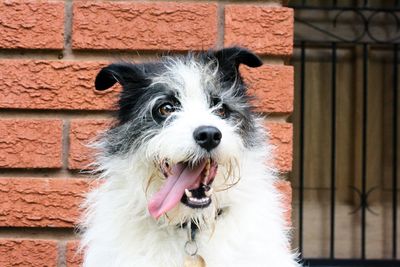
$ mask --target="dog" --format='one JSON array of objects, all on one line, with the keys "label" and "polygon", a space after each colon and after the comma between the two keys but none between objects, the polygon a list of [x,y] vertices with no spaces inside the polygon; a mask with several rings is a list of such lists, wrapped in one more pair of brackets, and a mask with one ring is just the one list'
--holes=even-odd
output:
[{"label": "dog", "polygon": [[267,142],[262,121],[252,109],[246,86],[239,72],[239,65],[244,65],[253,68],[263,65],[261,59],[251,51],[240,47],[232,47],[223,49],[189,53],[185,55],[163,56],[158,61],[136,64],[125,62],[111,64],[101,69],[95,80],[95,89],[101,91],[107,89],[118,83],[122,86],[114,125],[101,136],[95,145],[99,152],[96,162],[96,169],[102,181],[96,189],[88,194],[84,207],[86,211],[82,220],[82,248],[84,252],[84,267],[112,266],[165,266],[169,267],[196,266],[220,267],[225,266],[254,266],[287,267],[300,266],[294,253],[290,251],[290,231],[283,217],[282,197],[273,184],[277,181],[276,173],[265,165],[272,152]]}]

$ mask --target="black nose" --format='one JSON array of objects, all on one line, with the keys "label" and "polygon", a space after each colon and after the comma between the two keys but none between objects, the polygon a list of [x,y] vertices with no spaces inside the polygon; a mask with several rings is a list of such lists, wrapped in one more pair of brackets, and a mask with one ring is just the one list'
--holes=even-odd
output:
[{"label": "black nose", "polygon": [[201,126],[194,130],[193,136],[197,144],[208,151],[210,151],[219,145],[220,141],[221,141],[222,135],[220,131],[215,127],[211,126]]}]

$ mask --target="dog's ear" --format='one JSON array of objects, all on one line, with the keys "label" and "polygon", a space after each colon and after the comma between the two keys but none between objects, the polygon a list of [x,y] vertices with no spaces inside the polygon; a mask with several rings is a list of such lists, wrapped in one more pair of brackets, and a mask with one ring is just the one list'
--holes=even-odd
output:
[{"label": "dog's ear", "polygon": [[119,63],[115,63],[103,68],[97,75],[95,81],[95,86],[96,90],[102,91],[107,89],[111,87],[118,82],[123,86],[132,85],[139,83],[143,83],[145,79],[144,70],[145,69],[143,64]]},{"label": "dog's ear", "polygon": [[241,64],[251,67],[258,67],[263,64],[262,60],[255,54],[249,50],[239,47],[231,47],[229,48],[225,48],[214,52],[214,55],[222,69],[236,68],[237,70]]}]

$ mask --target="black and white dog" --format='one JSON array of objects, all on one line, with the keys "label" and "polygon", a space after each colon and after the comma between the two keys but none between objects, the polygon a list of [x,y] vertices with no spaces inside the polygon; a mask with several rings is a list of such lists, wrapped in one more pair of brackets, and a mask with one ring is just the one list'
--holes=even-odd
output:
[{"label": "black and white dog", "polygon": [[102,135],[97,145],[101,152],[98,158],[98,170],[104,180],[99,187],[88,195],[82,226],[83,231],[84,266],[141,266],[180,266],[250,266],[293,267],[299,265],[290,250],[288,230],[284,220],[280,194],[273,185],[277,177],[264,165],[270,153],[261,120],[251,111],[245,85],[239,73],[240,63],[254,68],[262,65],[261,59],[248,50],[236,47],[214,51],[191,53],[185,56],[162,57],[159,61],[139,64],[123,63],[112,64],[102,69],[95,79],[96,90],[105,90],[120,82],[123,88],[119,102],[118,116],[115,125]]}]

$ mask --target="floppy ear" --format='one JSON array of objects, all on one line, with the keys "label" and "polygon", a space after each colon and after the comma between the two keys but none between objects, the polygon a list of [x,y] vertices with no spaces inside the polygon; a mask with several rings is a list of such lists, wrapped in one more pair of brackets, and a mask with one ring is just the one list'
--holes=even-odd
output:
[{"label": "floppy ear", "polygon": [[95,86],[96,90],[102,91],[107,89],[113,86],[117,82],[124,86],[141,82],[145,81],[144,70],[144,66],[128,63],[115,63],[103,68],[97,75],[95,81]]},{"label": "floppy ear", "polygon": [[214,55],[218,61],[222,69],[230,68],[234,68],[238,69],[241,64],[251,67],[258,67],[263,64],[262,60],[255,54],[249,50],[239,47],[231,47],[229,48],[225,48],[214,52]]}]

